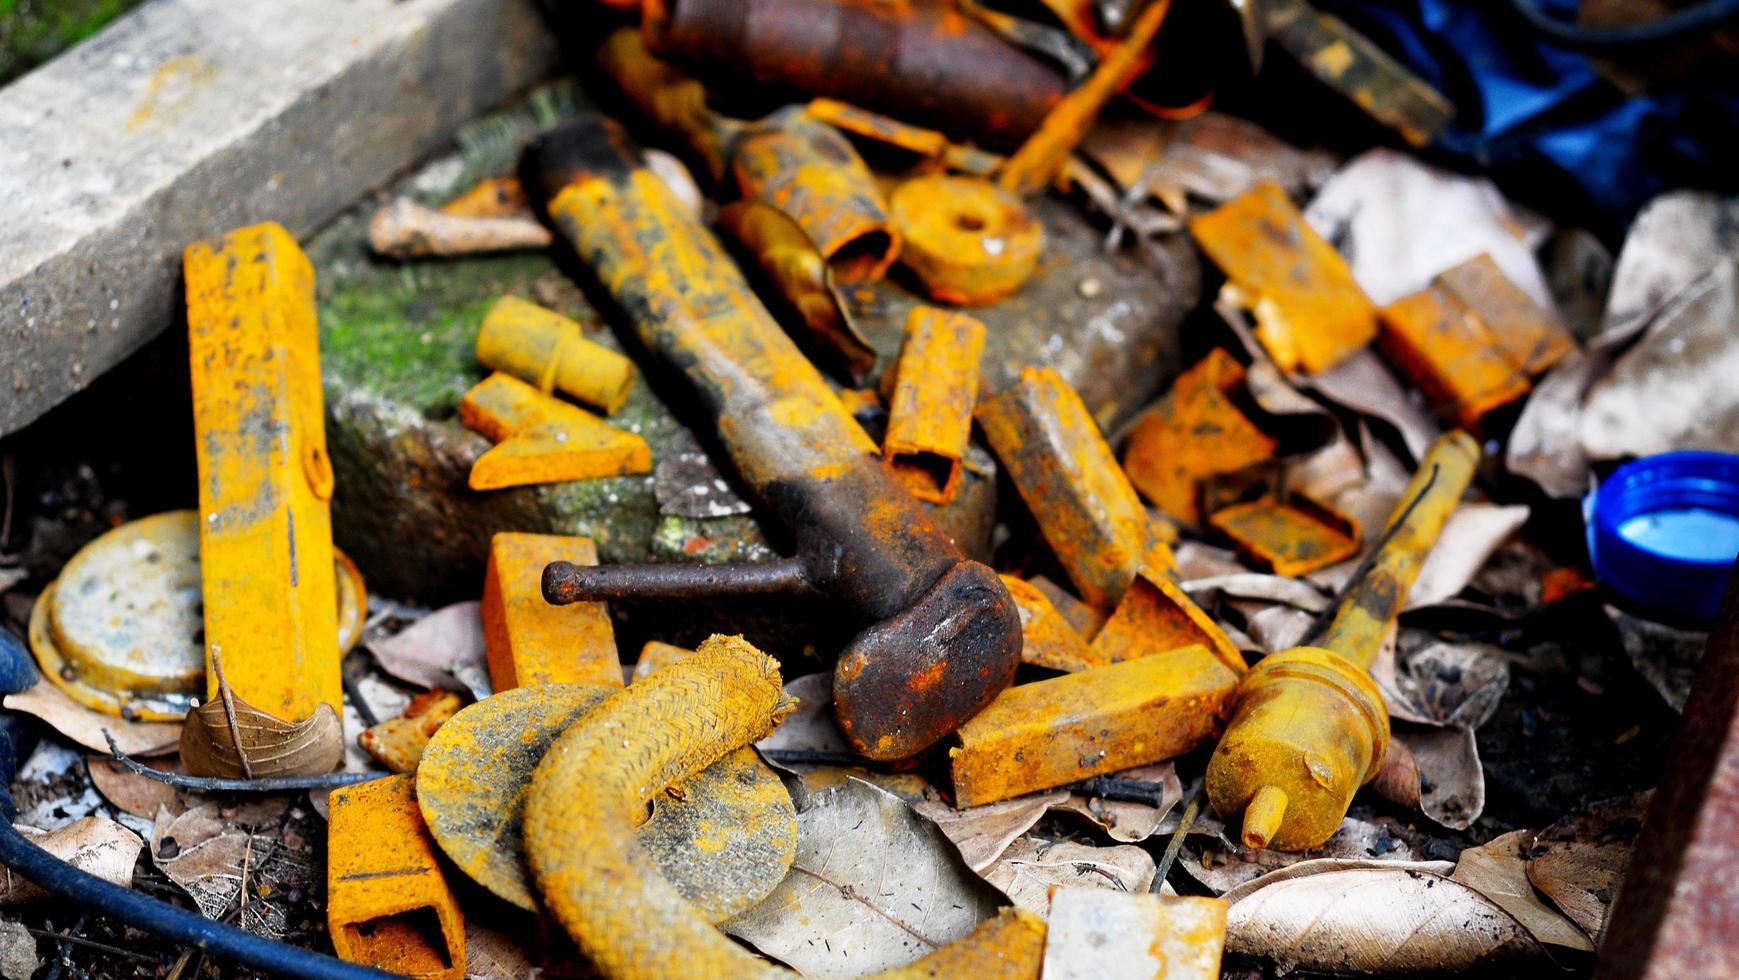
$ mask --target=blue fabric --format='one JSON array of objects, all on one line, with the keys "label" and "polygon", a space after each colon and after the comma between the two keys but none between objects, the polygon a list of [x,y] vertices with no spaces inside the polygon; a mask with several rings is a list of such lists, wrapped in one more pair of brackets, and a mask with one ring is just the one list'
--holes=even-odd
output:
[{"label": "blue fabric", "polygon": [[[1463,166],[1486,171],[1514,197],[1556,211],[1591,206],[1600,213],[1584,223],[1620,231],[1640,207],[1659,192],[1675,187],[1698,186],[1732,190],[1739,171],[1739,154],[1731,134],[1739,131],[1739,92],[1656,92],[1630,99],[1598,73],[1585,55],[1549,46],[1498,0],[1318,0],[1319,8],[1343,18],[1450,97],[1458,107],[1457,122],[1432,149]],[[1548,14],[1573,21],[1579,0],[1531,0]]]}]

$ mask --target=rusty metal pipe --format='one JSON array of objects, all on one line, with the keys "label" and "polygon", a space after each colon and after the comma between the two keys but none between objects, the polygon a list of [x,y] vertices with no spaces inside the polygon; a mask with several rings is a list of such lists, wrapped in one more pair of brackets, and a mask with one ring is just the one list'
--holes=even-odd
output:
[{"label": "rusty metal pipe", "polygon": [[648,47],[657,54],[724,77],[834,98],[996,148],[1010,148],[1032,133],[1068,88],[1063,73],[1000,39],[994,31],[948,4],[930,0],[646,0],[642,30]]},{"label": "rusty metal pipe", "polygon": [[711,597],[744,596],[786,596],[815,594],[801,559],[789,558],[761,564],[716,565],[667,564],[649,565],[594,565],[555,560],[544,568],[541,589],[548,604],[561,605],[584,601],[611,601],[627,599],[677,599],[703,595]]},{"label": "rusty metal pipe", "polygon": [[791,532],[802,577],[815,590],[837,601],[865,627],[843,650],[834,673],[838,722],[853,749],[874,759],[902,758],[932,744],[982,708],[1012,680],[1021,645],[1018,610],[992,569],[966,559],[926,511],[885,473],[874,446],[815,369],[767,312],[717,242],[643,165],[615,126],[594,118],[546,135],[529,148],[524,163],[525,182],[545,199],[549,215],[623,309],[646,346],[684,370],[717,423],[719,434],[744,480]]}]

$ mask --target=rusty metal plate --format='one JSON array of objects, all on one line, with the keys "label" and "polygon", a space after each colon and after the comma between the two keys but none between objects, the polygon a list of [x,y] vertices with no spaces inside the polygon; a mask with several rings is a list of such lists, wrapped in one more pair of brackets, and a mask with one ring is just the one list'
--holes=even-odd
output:
[{"label": "rusty metal plate", "polygon": [[[107,532],[76,553],[33,606],[29,628],[31,647],[45,676],[81,704],[98,711],[139,721],[180,721],[205,693],[202,583],[197,512],[179,509],[143,518]],[[353,562],[335,551],[340,650],[348,651],[360,637],[367,604],[365,586]]]},{"label": "rusty metal plate", "polygon": [[[486,889],[520,908],[533,911],[537,906],[524,862],[522,817],[532,774],[550,743],[573,722],[614,693],[610,688],[568,684],[549,684],[508,690],[465,708],[439,729],[425,753],[418,771],[418,803],[436,841],[453,862]],[[750,748],[731,753],[690,780],[657,795],[650,818],[638,829],[639,840],[671,883],[712,922],[722,921],[764,899],[785,875],[795,855],[797,832],[795,808],[782,783]]]}]

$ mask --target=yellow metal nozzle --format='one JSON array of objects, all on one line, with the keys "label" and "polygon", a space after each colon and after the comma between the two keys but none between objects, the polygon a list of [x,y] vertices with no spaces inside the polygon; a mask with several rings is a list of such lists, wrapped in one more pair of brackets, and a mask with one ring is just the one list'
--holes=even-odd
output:
[{"label": "yellow metal nozzle", "polygon": [[1382,695],[1367,672],[1384,635],[1400,611],[1419,568],[1470,482],[1479,458],[1478,445],[1464,432],[1451,432],[1432,445],[1387,525],[1382,542],[1365,572],[1349,586],[1317,646],[1302,646],[1269,656],[1247,672],[1239,686],[1233,717],[1209,764],[1205,786],[1214,810],[1225,820],[1243,817],[1242,839],[1246,846],[1298,851],[1320,845],[1336,831],[1357,789],[1377,774],[1390,740],[1389,720]]},{"label": "yellow metal nozzle", "polygon": [[1265,785],[1258,790],[1245,810],[1242,829],[1242,841],[1246,847],[1264,848],[1279,829],[1284,818],[1288,799],[1285,790],[1273,785]]}]

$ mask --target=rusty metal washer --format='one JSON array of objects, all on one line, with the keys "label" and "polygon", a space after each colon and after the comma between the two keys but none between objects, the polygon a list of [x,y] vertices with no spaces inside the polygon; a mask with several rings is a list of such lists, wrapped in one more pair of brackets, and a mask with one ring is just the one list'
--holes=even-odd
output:
[{"label": "rusty metal washer", "polygon": [[[45,676],[81,705],[109,714],[146,721],[178,721],[201,700],[205,687],[201,570],[197,511],[179,509],[139,519],[103,534],[77,552],[35,602],[29,624],[30,646]],[[360,638],[367,604],[364,582],[351,560],[334,551],[338,588],[338,648],[347,652]]]}]

